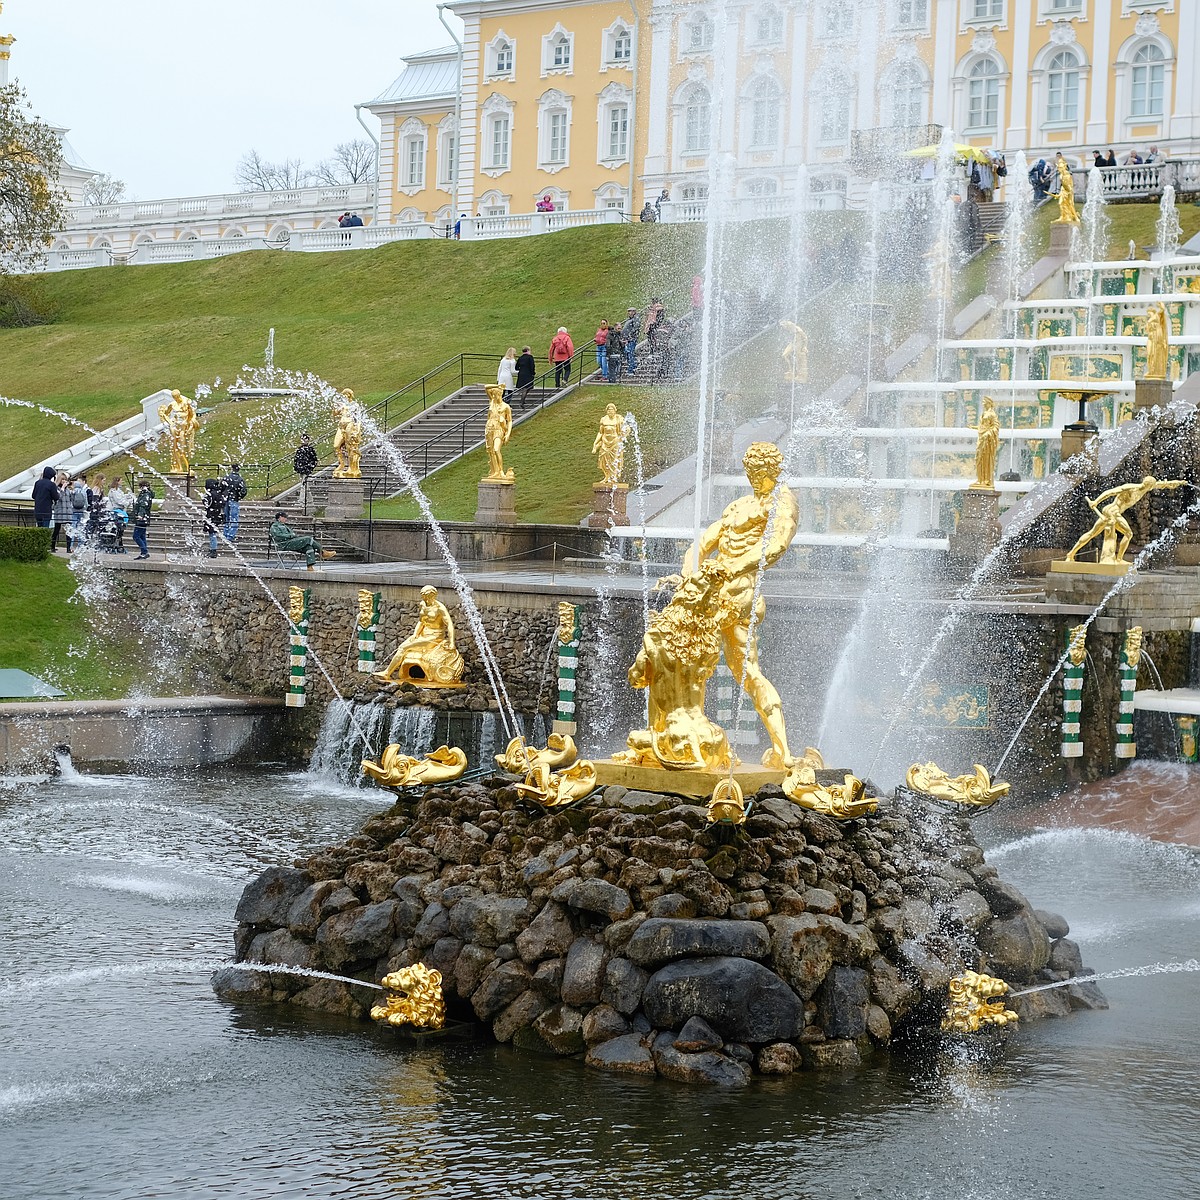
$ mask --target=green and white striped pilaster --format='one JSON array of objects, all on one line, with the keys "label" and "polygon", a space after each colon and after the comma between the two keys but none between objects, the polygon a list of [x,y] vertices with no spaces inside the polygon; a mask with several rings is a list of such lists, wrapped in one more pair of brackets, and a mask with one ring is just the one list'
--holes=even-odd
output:
[{"label": "green and white striped pilaster", "polygon": [[308,643],[310,590],[291,587],[289,591],[289,646],[290,652],[289,683],[285,701],[287,707],[304,707],[306,703],[306,674]]},{"label": "green and white striped pilaster", "polygon": [[576,697],[577,669],[580,634],[579,606],[563,602],[558,605],[559,621],[557,635],[559,643],[558,662],[558,697],[553,732],[574,736],[577,730],[576,717]]},{"label": "green and white striped pilaster", "polygon": [[1134,729],[1134,697],[1142,644],[1142,627],[1135,626],[1128,631],[1125,638],[1120,659],[1120,696],[1116,732],[1115,756],[1119,759],[1132,759],[1136,757],[1137,751]]},{"label": "green and white striped pilaster", "polygon": [[1061,727],[1061,758],[1080,758],[1083,754],[1083,745],[1081,733],[1081,713],[1084,675],[1086,666],[1085,649],[1086,627],[1081,624],[1068,631],[1067,638],[1069,657],[1064,673],[1063,716]]},{"label": "green and white striped pilaster", "polygon": [[375,671],[376,657],[376,644],[381,601],[381,593],[359,590],[359,613],[357,622],[358,634],[358,656],[357,671],[368,673]]}]

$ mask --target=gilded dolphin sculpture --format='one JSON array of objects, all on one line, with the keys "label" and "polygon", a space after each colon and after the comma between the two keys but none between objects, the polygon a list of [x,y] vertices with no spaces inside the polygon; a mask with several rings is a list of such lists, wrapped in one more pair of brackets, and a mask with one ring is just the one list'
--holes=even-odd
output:
[{"label": "gilded dolphin sculpture", "polygon": [[382,784],[391,787],[407,787],[452,781],[462,776],[467,767],[467,756],[461,749],[444,745],[420,759],[401,753],[402,746],[390,743],[385,749],[378,764],[370,760],[363,760],[361,765],[364,772]]},{"label": "gilded dolphin sculpture", "polygon": [[536,766],[544,764],[551,769],[568,766],[576,760],[577,749],[572,737],[566,734],[550,733],[545,749],[528,746],[523,737],[519,736],[512,739],[502,754],[496,755],[495,761],[501,769],[513,774],[526,775]]},{"label": "gilded dolphin sculpture", "polygon": [[597,788],[597,777],[594,764],[587,760],[580,760],[568,769],[558,773],[552,772],[547,762],[536,763],[526,775],[524,782],[515,785],[515,790],[546,808],[564,807],[590,795]]},{"label": "gilded dolphin sculpture", "polygon": [[842,785],[822,785],[817,783],[814,768],[801,758],[795,761],[784,778],[782,786],[787,797],[802,807],[842,820],[854,819],[875,812],[878,804],[877,798],[866,796],[864,783],[853,775],[846,774]]},{"label": "gilded dolphin sculpture", "polygon": [[906,785],[912,791],[941,800],[972,807],[988,807],[1010,791],[1010,784],[1001,780],[993,781],[985,767],[975,763],[974,773],[952,777],[931,761],[923,764],[913,764],[906,773]]}]

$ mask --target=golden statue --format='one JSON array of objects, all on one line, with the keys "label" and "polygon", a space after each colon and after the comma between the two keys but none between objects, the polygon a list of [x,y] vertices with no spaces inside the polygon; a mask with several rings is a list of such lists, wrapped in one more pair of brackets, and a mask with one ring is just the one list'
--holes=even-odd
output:
[{"label": "golden statue", "polygon": [[1069,630],[1068,658],[1070,662],[1076,666],[1082,665],[1086,657],[1086,640],[1087,626],[1082,623]]},{"label": "golden statue", "polygon": [[568,602],[558,602],[558,608],[559,624],[557,630],[557,637],[560,644],[567,645],[573,640],[575,626],[576,606]]},{"label": "golden statue", "polygon": [[464,666],[463,658],[456,648],[454,626],[447,607],[439,601],[436,588],[429,585],[422,588],[417,624],[412,633],[399,647],[385,670],[374,673],[374,677],[386,682],[410,683],[420,687],[460,687]]},{"label": "golden statue", "polygon": [[171,391],[171,400],[158,408],[159,419],[166,427],[170,456],[170,473],[185,475],[189,473],[191,457],[195,454],[195,437],[200,424],[194,402],[176,389]]},{"label": "golden statue", "polygon": [[420,1029],[441,1029],[445,1022],[445,1006],[441,988],[442,976],[438,970],[429,968],[420,962],[385,975],[381,982],[385,991],[384,1003],[371,1007],[372,1020],[396,1026],[410,1025]]},{"label": "golden statue", "polygon": [[710,823],[744,824],[746,817],[743,791],[737,780],[727,776],[717,782],[707,807],[707,818]]},{"label": "golden statue", "polygon": [[378,763],[371,760],[361,760],[363,772],[384,786],[399,788],[447,782],[460,778],[466,770],[468,756],[458,747],[443,746],[420,759],[401,753],[402,747],[398,744],[389,744],[384,750]]},{"label": "golden statue", "polygon": [[504,400],[504,388],[497,383],[486,387],[489,403],[484,438],[489,461],[489,472],[484,480],[488,482],[513,482],[514,472],[510,467],[506,473],[503,464],[502,453],[511,436],[512,430],[512,409]]},{"label": "golden statue", "polygon": [[685,770],[727,770],[734,762],[725,732],[704,714],[705,685],[717,667],[721,652],[722,593],[730,578],[721,563],[705,562],[697,573],[684,576],[668,605],[654,616],[642,640],[642,648],[627,674],[630,687],[648,690],[648,728],[631,731],[627,740],[629,749],[613,756],[614,761]]},{"label": "golden statue", "polygon": [[1168,375],[1168,339],[1169,323],[1165,305],[1161,301],[1156,305],[1152,305],[1147,314],[1143,319],[1143,325],[1147,338],[1147,357],[1144,379],[1166,379]]},{"label": "golden statue", "polygon": [[948,987],[949,1005],[941,1023],[941,1030],[945,1032],[974,1033],[989,1025],[1001,1027],[1018,1021],[1018,1013],[1005,1007],[1002,997],[1008,993],[1009,985],[1003,980],[973,971],[968,970],[951,980]]},{"label": "golden statue", "polygon": [[519,736],[511,739],[503,753],[495,756],[496,765],[505,771],[514,774],[525,775],[536,766],[545,765],[551,769],[569,766],[577,757],[577,749],[573,738],[569,734],[550,733],[545,750],[527,746],[524,737]]},{"label": "golden statue", "polygon": [[977,433],[977,441],[975,461],[976,479],[969,490],[995,491],[995,468],[998,451],[1000,423],[991,397],[984,397]]},{"label": "golden statue", "polygon": [[1010,791],[1010,784],[1001,780],[992,781],[988,771],[981,765],[975,764],[974,773],[952,777],[931,761],[924,764],[913,764],[906,773],[906,785],[912,791],[941,800],[966,806],[982,808],[989,807]]},{"label": "golden statue", "polygon": [[795,535],[799,517],[798,503],[791,489],[780,480],[784,457],[776,445],[760,442],[751,444],[742,461],[753,492],[732,502],[686,555],[683,570],[688,575],[712,554],[727,578],[721,589],[719,608],[720,631],[726,663],[734,677],[753,702],[773,745],[763,756],[763,766],[784,770],[791,763],[779,694],[759,668],[756,637],[749,636],[752,614],[757,628],[765,617],[766,605],[763,595],[754,598],[760,570],[771,566],[783,556]]},{"label": "golden statue", "polygon": [[289,606],[288,615],[292,626],[299,626],[303,619],[305,606],[305,589],[291,585],[288,590],[289,598]]},{"label": "golden statue", "polygon": [[623,473],[625,441],[628,435],[628,429],[614,404],[608,403],[592,448],[592,454],[598,454],[598,464],[602,478],[596,485],[612,489],[619,484]]},{"label": "golden statue", "polygon": [[782,786],[786,796],[800,806],[841,820],[855,819],[876,811],[878,804],[877,797],[865,795],[865,784],[855,776],[846,774],[842,785],[822,785],[817,783],[813,766],[798,759],[789,769]]},{"label": "golden statue", "polygon": [[358,593],[358,613],[357,624],[360,629],[366,630],[372,625],[374,617],[374,602],[375,592],[361,588]]},{"label": "golden statue", "polygon": [[587,760],[580,760],[568,769],[557,773],[552,772],[548,762],[542,761],[534,764],[528,772],[523,783],[514,785],[515,791],[547,808],[564,807],[586,797],[597,789],[597,776],[594,763]]},{"label": "golden statue", "polygon": [[361,478],[360,464],[362,433],[358,407],[352,390],[346,389],[341,392],[342,402],[335,402],[331,408],[331,413],[337,425],[333,445],[338,464],[332,473],[334,478]]},{"label": "golden statue", "polygon": [[1066,223],[1078,225],[1080,220],[1075,203],[1075,186],[1070,167],[1063,155],[1058,152],[1055,163],[1059,177],[1059,190],[1058,194],[1059,214],[1058,223]]},{"label": "golden statue", "polygon": [[808,341],[806,333],[800,326],[787,319],[779,321],[780,327],[789,331],[791,338],[781,354],[784,370],[784,381],[792,383],[806,383],[809,377],[808,368]]},{"label": "golden statue", "polygon": [[1143,643],[1143,630],[1141,626],[1135,626],[1130,628],[1126,635],[1122,651],[1122,656],[1128,666],[1135,669],[1139,666]]},{"label": "golden statue", "polygon": [[1074,562],[1081,551],[1096,537],[1103,537],[1098,563],[1128,565],[1125,555],[1133,536],[1131,527],[1122,514],[1152,491],[1177,489],[1188,485],[1185,480],[1159,481],[1149,474],[1139,483],[1124,484],[1106,490],[1096,497],[1087,499],[1088,506],[1098,514],[1096,521],[1088,532],[1081,537],[1067,555],[1065,561]]}]

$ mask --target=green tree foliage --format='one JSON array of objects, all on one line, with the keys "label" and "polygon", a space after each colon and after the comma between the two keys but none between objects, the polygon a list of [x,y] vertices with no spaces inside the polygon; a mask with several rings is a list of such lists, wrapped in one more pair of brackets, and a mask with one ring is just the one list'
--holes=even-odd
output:
[{"label": "green tree foliage", "polygon": [[65,196],[58,184],[62,155],[59,139],[53,130],[34,116],[22,90],[15,83],[0,87],[0,272],[26,270],[38,264],[55,233],[63,229]]}]

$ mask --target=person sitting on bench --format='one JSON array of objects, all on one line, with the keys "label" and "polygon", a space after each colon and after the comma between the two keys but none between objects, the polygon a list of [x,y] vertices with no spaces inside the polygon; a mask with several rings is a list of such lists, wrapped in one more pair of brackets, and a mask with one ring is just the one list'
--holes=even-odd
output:
[{"label": "person sitting on bench", "polygon": [[313,570],[316,558],[329,559],[335,557],[335,552],[331,550],[323,550],[314,537],[296,535],[286,523],[286,513],[278,510],[270,527],[269,535],[272,545],[278,549],[304,554],[309,571]]}]

